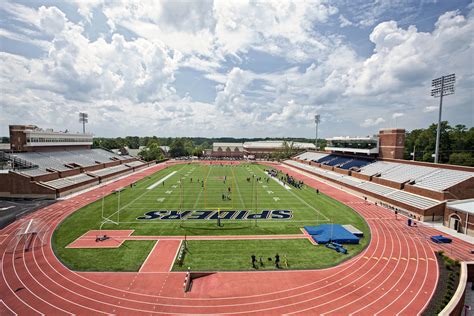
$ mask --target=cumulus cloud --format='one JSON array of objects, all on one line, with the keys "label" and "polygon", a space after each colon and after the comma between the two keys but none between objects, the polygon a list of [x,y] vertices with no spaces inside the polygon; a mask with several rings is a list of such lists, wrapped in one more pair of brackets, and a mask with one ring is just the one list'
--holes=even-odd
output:
[{"label": "cumulus cloud", "polygon": [[434,112],[435,112],[439,110],[439,106],[426,106],[423,110],[423,112],[427,113]]},{"label": "cumulus cloud", "polygon": [[345,27],[353,25],[354,24],[343,15],[342,14],[340,15],[339,16],[340,27]]},{"label": "cumulus cloud", "polygon": [[384,119],[380,117],[376,118],[368,118],[363,121],[360,125],[363,127],[370,127],[380,125],[380,124],[385,122],[385,119]]},{"label": "cumulus cloud", "polygon": [[[0,30],[0,36],[16,42],[32,44],[42,49],[36,57],[21,56],[21,51],[0,51],[1,126],[19,122],[59,126],[69,124],[77,112],[86,109],[92,115],[91,126],[110,135],[118,133],[116,126],[125,126],[120,131],[177,135],[244,135],[248,136],[285,135],[312,135],[312,113],[319,112],[322,116],[321,130],[330,136],[335,133],[352,134],[381,127],[387,123],[384,118],[396,119],[403,116],[404,127],[427,125],[434,119],[428,113],[437,110],[437,106],[426,106],[435,100],[429,96],[431,79],[451,72],[457,73],[456,94],[446,102],[446,116],[466,122],[472,109],[472,94],[466,93],[474,84],[472,69],[474,18],[472,14],[462,15],[458,10],[442,13],[430,32],[389,20],[376,24],[385,9],[376,12],[367,7],[361,8],[371,14],[353,15],[339,10],[335,2],[318,1],[304,2],[262,2],[204,1],[200,2],[152,1],[131,2],[123,0],[108,2],[96,0],[73,2],[82,20],[70,18],[61,5],[33,7],[6,2],[2,9],[16,27]],[[374,47],[374,51],[366,56],[360,54],[353,43],[332,29],[371,23],[369,37],[361,39]],[[177,70],[192,68],[197,76],[177,83]],[[109,25],[108,33],[95,33],[92,27],[100,17]],[[264,57],[255,60],[257,53]]]}]

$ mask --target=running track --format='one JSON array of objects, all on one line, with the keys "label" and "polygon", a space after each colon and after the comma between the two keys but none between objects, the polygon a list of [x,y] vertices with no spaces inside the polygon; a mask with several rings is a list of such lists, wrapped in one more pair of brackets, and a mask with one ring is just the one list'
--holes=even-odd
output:
[{"label": "running track", "polygon": [[[30,315],[43,314],[53,315],[72,314],[102,315],[107,314],[243,314],[262,315],[286,314],[363,315],[373,314],[384,315],[414,315],[421,312],[429,300],[435,288],[438,276],[433,244],[426,237],[436,231],[428,227],[408,228],[402,220],[396,221],[388,210],[365,203],[359,198],[285,166],[278,166],[283,170],[303,180],[310,185],[350,206],[367,219],[372,233],[370,245],[362,253],[338,266],[329,269],[310,271],[246,272],[229,272],[217,273],[195,280],[191,292],[185,295],[182,289],[184,274],[180,272],[98,273],[81,273],[70,271],[61,264],[53,254],[50,243],[41,247],[34,238],[30,252],[23,251],[23,244],[19,244],[14,252],[6,250],[15,230],[20,223],[16,222],[0,231],[1,276],[0,281],[0,315],[26,314]],[[47,226],[49,237],[60,221],[79,208],[90,203],[115,189],[131,183],[164,168],[166,164],[160,164],[107,185],[55,204],[38,211],[26,218],[42,218]],[[472,246],[455,238],[453,246],[444,250],[459,259],[474,260],[467,250]]]}]

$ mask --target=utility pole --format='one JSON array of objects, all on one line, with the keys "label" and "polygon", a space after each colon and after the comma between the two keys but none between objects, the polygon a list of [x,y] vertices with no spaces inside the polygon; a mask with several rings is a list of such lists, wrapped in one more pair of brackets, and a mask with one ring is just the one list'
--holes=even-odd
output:
[{"label": "utility pole", "polygon": [[441,126],[442,108],[443,96],[454,94],[455,74],[451,74],[449,75],[443,76],[432,80],[432,85],[431,96],[440,98],[438,122],[436,140],[436,145],[435,149],[434,162],[438,164],[439,158],[440,132]]}]

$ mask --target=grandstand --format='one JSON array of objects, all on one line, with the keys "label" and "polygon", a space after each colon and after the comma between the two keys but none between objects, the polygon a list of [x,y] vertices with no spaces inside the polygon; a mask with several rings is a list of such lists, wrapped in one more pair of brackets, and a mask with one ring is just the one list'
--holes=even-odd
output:
[{"label": "grandstand", "polygon": [[377,161],[373,163],[363,167],[360,171],[360,174],[366,175],[370,177],[370,176],[374,176],[379,175],[384,172],[388,171],[393,168],[394,168],[398,165],[397,164],[389,162],[381,161]]},{"label": "grandstand", "polygon": [[337,167],[347,170],[352,169],[358,169],[371,163],[375,160],[372,159],[362,158],[323,153],[315,152],[305,152],[305,153],[295,156],[295,159],[306,161],[310,161],[318,163],[325,165]]},{"label": "grandstand", "polygon": [[98,180],[95,178],[86,174],[79,174],[79,175],[62,178],[44,182],[40,182],[43,184],[47,186],[51,187],[55,189],[61,189],[77,185],[92,183],[98,183]]},{"label": "grandstand", "polygon": [[455,185],[468,180],[474,176],[471,172],[444,169],[440,169],[425,176],[417,179],[413,185],[417,187],[429,189],[430,190],[443,191]]},{"label": "grandstand", "polygon": [[335,172],[319,168],[316,166],[312,166],[292,160],[286,160],[285,164],[313,173],[317,174],[331,180],[348,185],[356,189],[370,193],[376,196],[379,196],[402,203],[410,208],[409,210],[426,210],[439,205],[441,202],[421,196],[388,187],[378,184],[358,179],[347,175],[343,175]]},{"label": "grandstand", "polygon": [[320,159],[325,157],[329,155],[325,153],[313,152],[305,152],[301,154],[296,156],[295,158],[299,160],[307,161],[311,161],[316,162]]},{"label": "grandstand", "polygon": [[2,152],[0,157],[10,169],[0,175],[0,197],[43,198],[49,198],[53,199],[101,182],[128,172],[134,171],[150,164],[127,155],[119,155],[103,149],[91,149],[92,141],[92,135],[66,132],[56,132],[50,129],[44,130],[32,125],[11,125],[10,130],[11,152]]}]

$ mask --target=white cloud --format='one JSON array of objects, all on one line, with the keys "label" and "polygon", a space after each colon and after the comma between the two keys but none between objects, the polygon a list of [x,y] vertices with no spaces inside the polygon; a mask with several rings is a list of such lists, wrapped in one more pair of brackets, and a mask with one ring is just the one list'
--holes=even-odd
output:
[{"label": "white cloud", "polygon": [[423,110],[423,112],[428,113],[438,111],[439,107],[440,106],[426,106]]},{"label": "white cloud", "polygon": [[339,16],[340,27],[343,28],[348,26],[352,26],[354,24],[349,20],[342,14],[340,15]]},{"label": "white cloud", "polygon": [[[402,118],[406,128],[425,126],[435,119],[425,113],[438,110],[429,94],[431,79],[451,72],[457,73],[456,94],[447,98],[445,116],[466,121],[472,113],[472,89],[474,78],[472,70],[474,15],[463,16],[457,11],[442,13],[431,32],[421,32],[414,26],[402,26],[394,21],[381,22],[373,28],[368,39],[375,49],[368,57],[361,56],[349,40],[331,31],[319,31],[360,24],[363,19],[379,20],[380,12],[358,17],[341,14],[332,2],[321,1],[305,2],[191,2],[121,1],[105,2],[95,1],[75,2],[83,20],[72,22],[59,5],[35,9],[7,2],[3,8],[10,20],[21,21],[17,27],[0,29],[0,36],[16,42],[29,43],[42,48],[42,55],[32,58],[26,58],[11,52],[0,53],[0,83],[2,93],[0,122],[2,126],[18,121],[46,126],[68,126],[78,111],[85,109],[91,113],[91,128],[113,135],[118,133],[145,134],[262,136],[269,135],[312,135],[312,114],[318,111],[322,116],[321,131],[330,134],[355,134],[359,131],[375,130],[387,123],[384,118]],[[109,35],[92,34],[91,27],[100,9],[111,27]],[[180,92],[175,73],[181,67],[193,68],[196,76],[183,84]],[[205,97],[186,88],[202,83]],[[257,61],[253,60],[256,50],[262,57]]]},{"label": "white cloud", "polygon": [[385,119],[381,118],[383,117],[379,117],[374,119],[372,118],[368,118],[363,121],[360,125],[363,127],[371,127],[375,126],[380,125],[380,124],[385,122]]}]

